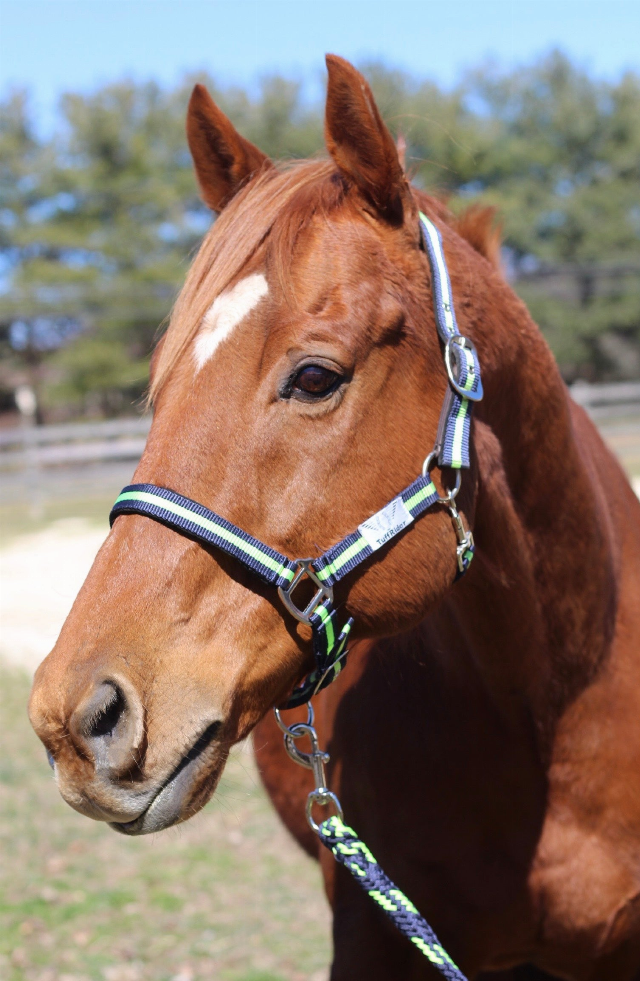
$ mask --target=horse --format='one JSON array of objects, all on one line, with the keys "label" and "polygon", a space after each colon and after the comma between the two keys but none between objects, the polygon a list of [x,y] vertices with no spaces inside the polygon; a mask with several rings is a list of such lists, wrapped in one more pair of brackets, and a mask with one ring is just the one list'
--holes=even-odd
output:
[{"label": "horse", "polygon": [[[590,419],[571,399],[544,338],[500,271],[498,244],[490,213],[476,209],[456,219],[440,201],[411,185],[366,81],[347,61],[327,55],[326,159],[276,165],[238,133],[201,85],[193,90],[187,118],[188,140],[204,202],[219,215],[196,256],[151,364],[152,428],[133,480],[187,495],[288,557],[321,555],[412,481],[435,441],[440,408],[450,385],[435,321],[432,270],[425,251],[419,212],[439,229],[461,333],[477,348],[485,393],[471,421],[470,458],[456,502],[460,519],[475,537],[475,559],[460,578],[450,509],[437,502],[335,586],[336,607],[354,620],[348,664],[314,700],[319,743],[330,750],[328,785],[340,798],[346,816],[394,880],[430,922],[468,978],[558,977],[570,981],[638,981],[640,969],[640,504]],[[76,810],[125,834],[148,833],[187,820],[211,798],[232,745],[252,733],[262,779],[281,818],[307,852],[319,859],[333,916],[333,981],[431,979],[438,973],[323,848],[303,817],[311,776],[289,761],[270,709],[284,704],[313,666],[310,626],[291,617],[274,590],[232,556],[139,513],[118,516],[52,649],[35,675],[29,710],[32,724],[47,749],[61,796]],[[437,465],[430,471],[441,502],[451,501],[453,472]]]}]

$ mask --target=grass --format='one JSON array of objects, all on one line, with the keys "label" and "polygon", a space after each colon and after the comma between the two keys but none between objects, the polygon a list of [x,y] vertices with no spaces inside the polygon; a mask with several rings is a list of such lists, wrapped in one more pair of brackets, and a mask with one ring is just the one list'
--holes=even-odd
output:
[{"label": "grass", "polygon": [[231,758],[216,796],[200,815],[180,827],[147,837],[129,840],[73,812],[58,796],[43,750],[29,726],[25,710],[30,681],[24,672],[0,667],[0,697],[3,739],[0,779],[0,977],[5,981],[223,981],[323,981],[330,960],[329,917],[317,866],[303,855],[280,825],[260,785],[248,746],[238,749]]}]

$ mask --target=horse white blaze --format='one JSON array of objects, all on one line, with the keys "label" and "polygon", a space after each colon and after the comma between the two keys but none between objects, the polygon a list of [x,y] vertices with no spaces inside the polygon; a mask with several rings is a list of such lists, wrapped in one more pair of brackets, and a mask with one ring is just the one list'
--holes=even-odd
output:
[{"label": "horse white blaze", "polygon": [[198,371],[212,357],[221,342],[228,338],[233,330],[257,305],[268,293],[268,285],[264,274],[256,273],[245,278],[218,296],[204,317],[201,327],[195,342],[195,357]]}]

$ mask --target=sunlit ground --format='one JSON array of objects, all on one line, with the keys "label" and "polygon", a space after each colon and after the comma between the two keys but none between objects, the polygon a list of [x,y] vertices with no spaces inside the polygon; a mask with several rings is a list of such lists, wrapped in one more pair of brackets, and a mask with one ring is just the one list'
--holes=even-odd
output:
[{"label": "sunlit ground", "polygon": [[248,745],[234,751],[213,802],[199,815],[178,828],[147,837],[130,840],[73,812],[59,797],[43,751],[29,727],[25,711],[30,681],[27,672],[7,667],[0,671],[2,734],[0,766],[0,977],[5,981],[239,981],[325,981],[330,955],[329,915],[317,867],[295,845],[278,822],[260,786]]},{"label": "sunlit ground", "polygon": [[130,480],[131,464],[45,474],[46,484],[37,489],[20,487],[17,476],[2,485],[0,572],[0,981],[245,981],[324,981],[330,959],[330,919],[317,866],[300,851],[279,823],[258,780],[249,745],[235,750],[213,801],[199,815],[178,828],[144,838],[128,839],[75,813],[60,799],[42,749],[25,716],[31,673],[56,640],[57,634],[107,529],[107,514],[119,488]]}]

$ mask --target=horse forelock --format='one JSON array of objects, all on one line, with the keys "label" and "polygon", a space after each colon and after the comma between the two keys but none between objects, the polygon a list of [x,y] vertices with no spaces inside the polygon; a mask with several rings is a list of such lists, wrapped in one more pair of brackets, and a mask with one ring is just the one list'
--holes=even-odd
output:
[{"label": "horse forelock", "polygon": [[263,245],[270,275],[278,282],[285,297],[290,295],[288,272],[296,240],[315,214],[331,214],[345,199],[346,186],[331,161],[304,161],[291,163],[264,171],[248,183],[222,212],[205,238],[188,274],[185,284],[176,302],[154,369],[149,395],[151,402],[156,398],[175,365],[197,334],[213,303],[237,278]]}]

